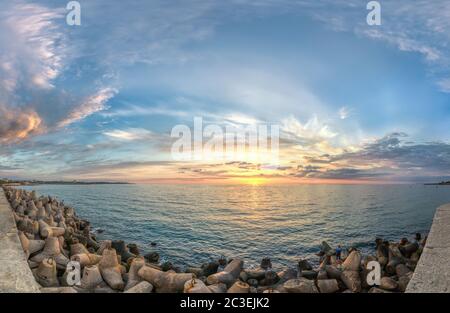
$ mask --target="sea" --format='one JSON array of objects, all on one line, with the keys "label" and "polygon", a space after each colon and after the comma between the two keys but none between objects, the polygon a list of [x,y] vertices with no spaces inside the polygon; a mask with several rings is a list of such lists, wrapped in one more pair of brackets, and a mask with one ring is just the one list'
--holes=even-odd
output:
[{"label": "sea", "polygon": [[397,241],[404,237],[411,239],[418,232],[425,234],[429,231],[436,208],[441,205],[450,202],[450,186],[400,185],[203,185],[179,185],[131,184],[127,185],[43,185],[22,187],[29,190],[36,190],[38,194],[54,196],[75,208],[78,216],[91,222],[92,228],[104,230],[97,239],[118,239],[137,244],[143,254],[154,251],[160,254],[162,262],[169,261],[180,267],[197,266],[220,257],[243,257],[248,267],[257,266],[263,257],[270,257],[275,268],[295,266],[299,259],[307,259],[316,264],[318,257],[314,255],[319,251],[321,242],[326,240],[331,246],[356,247],[366,254],[373,253],[376,237]]}]

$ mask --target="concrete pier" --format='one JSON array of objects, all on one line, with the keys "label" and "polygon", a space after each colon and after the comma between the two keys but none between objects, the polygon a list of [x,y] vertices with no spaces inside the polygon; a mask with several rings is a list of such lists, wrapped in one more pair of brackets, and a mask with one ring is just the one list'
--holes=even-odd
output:
[{"label": "concrete pier", "polygon": [[427,241],[426,245],[413,275],[413,277],[406,290],[407,293],[450,293],[450,204],[441,206],[437,209],[429,235]]},{"label": "concrete pier", "polygon": [[18,234],[12,211],[2,188],[0,186],[0,293],[34,293],[39,292],[39,288],[28,265]]}]

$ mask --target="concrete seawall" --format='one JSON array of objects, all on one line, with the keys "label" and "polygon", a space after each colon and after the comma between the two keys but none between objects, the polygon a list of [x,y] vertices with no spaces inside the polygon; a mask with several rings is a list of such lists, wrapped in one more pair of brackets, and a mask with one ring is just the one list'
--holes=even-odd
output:
[{"label": "concrete seawall", "polygon": [[427,242],[411,281],[406,291],[408,293],[450,293],[450,204],[441,206],[437,209],[430,232],[428,237]]},{"label": "concrete seawall", "polygon": [[25,254],[23,251],[14,219],[10,206],[5,196],[3,189],[0,186],[0,273],[0,293],[34,293],[39,292],[39,288],[28,265]]}]

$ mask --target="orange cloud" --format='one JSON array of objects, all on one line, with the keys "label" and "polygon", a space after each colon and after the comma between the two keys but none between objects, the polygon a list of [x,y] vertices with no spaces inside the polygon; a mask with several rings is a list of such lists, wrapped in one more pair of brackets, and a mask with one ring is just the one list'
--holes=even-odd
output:
[{"label": "orange cloud", "polygon": [[0,143],[5,143],[12,142],[25,139],[33,134],[39,133],[42,129],[43,125],[42,120],[38,114],[34,111],[30,109],[22,111],[20,110],[2,105],[0,105]]}]

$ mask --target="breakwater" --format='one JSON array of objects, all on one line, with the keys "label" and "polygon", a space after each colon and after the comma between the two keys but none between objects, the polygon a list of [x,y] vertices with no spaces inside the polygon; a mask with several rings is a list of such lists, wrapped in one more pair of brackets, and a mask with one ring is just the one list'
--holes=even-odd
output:
[{"label": "breakwater", "polygon": [[[409,242],[406,238],[396,242],[388,242],[378,238],[376,251],[369,255],[363,256],[361,252],[351,247],[343,247],[340,259],[336,254],[336,250],[324,242],[318,249],[318,267],[314,268],[307,260],[300,260],[291,267],[276,271],[272,267],[270,258],[264,258],[258,268],[245,267],[244,260],[237,258],[224,258],[181,270],[169,262],[160,263],[158,254],[154,252],[149,254],[142,253],[137,245],[118,240],[108,240],[98,241],[92,232],[89,221],[78,218],[75,209],[54,198],[47,196],[39,196],[34,192],[6,188],[5,192],[10,203],[17,226],[19,236],[30,267],[37,281],[42,287],[44,292],[235,292],[243,293],[272,292],[324,293],[339,292],[401,292],[405,290],[421,254],[424,242],[419,239]],[[381,280],[377,286],[368,286],[366,277],[369,273],[366,266],[371,261],[378,261],[382,267]],[[68,286],[75,276],[69,266],[71,261],[80,265],[79,282],[72,286]]]}]

